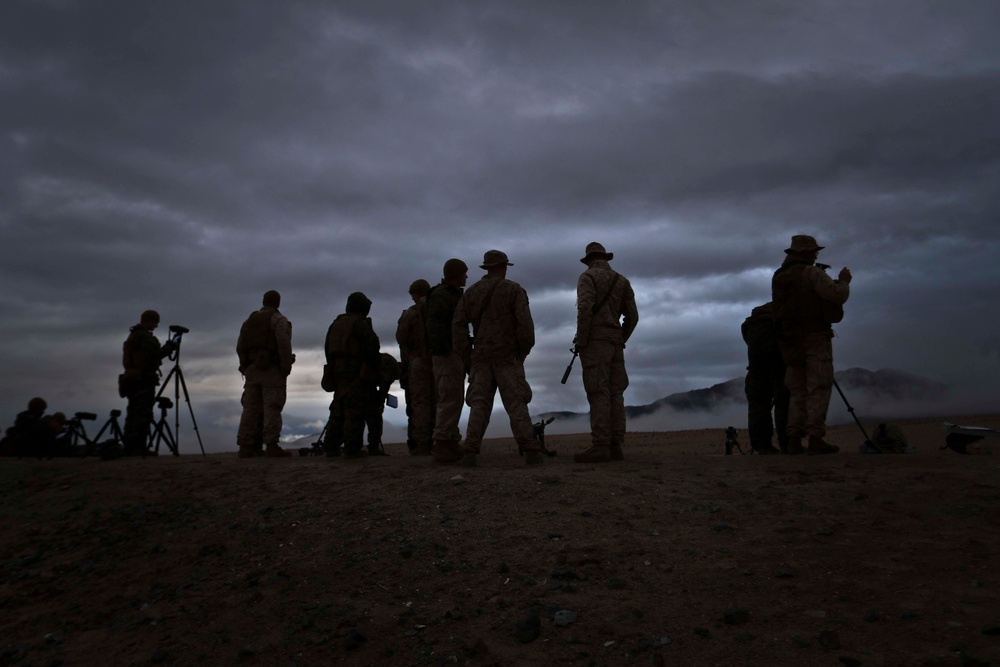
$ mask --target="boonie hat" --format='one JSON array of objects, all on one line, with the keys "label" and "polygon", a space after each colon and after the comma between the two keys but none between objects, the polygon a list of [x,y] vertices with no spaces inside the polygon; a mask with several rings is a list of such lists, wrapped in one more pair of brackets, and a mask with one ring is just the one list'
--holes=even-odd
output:
[{"label": "boonie hat", "polygon": [[806,235],[793,235],[791,241],[791,246],[785,250],[785,253],[800,253],[823,250],[825,246],[819,246],[814,237]]},{"label": "boonie hat", "polygon": [[508,256],[503,252],[496,249],[485,251],[483,262],[479,268],[486,269],[502,265],[513,266],[509,261]]},{"label": "boonie hat", "polygon": [[580,262],[587,263],[593,259],[599,259],[612,260],[615,254],[611,253],[608,253],[602,244],[595,242],[591,242],[586,246],[585,257],[581,258]]}]

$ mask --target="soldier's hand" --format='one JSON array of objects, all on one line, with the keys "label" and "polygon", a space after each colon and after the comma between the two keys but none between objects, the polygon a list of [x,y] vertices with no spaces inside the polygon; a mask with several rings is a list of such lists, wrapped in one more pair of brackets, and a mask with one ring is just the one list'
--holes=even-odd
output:
[{"label": "soldier's hand", "polygon": [[838,280],[846,284],[850,284],[852,279],[852,275],[850,271],[846,266],[839,271]]}]

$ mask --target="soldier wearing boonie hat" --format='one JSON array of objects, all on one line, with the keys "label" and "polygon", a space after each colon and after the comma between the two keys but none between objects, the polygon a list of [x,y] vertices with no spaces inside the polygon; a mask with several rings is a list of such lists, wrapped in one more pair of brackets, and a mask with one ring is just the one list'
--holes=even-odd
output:
[{"label": "soldier wearing boonie hat", "polygon": [[[528,406],[533,396],[524,372],[524,362],[535,343],[534,327],[526,292],[519,284],[506,278],[507,268],[513,266],[505,252],[493,249],[485,252],[481,268],[487,271],[486,275],[465,291],[455,310],[452,336],[456,351],[470,369],[469,386],[466,395],[466,403],[470,409],[465,441],[463,465],[474,467],[488,426],[497,390],[508,414],[512,433],[528,464],[539,464],[543,461],[539,443],[535,437]],[[470,345],[469,327],[473,333],[474,345]]]},{"label": "soldier wearing boonie hat", "polygon": [[829,454],[837,452],[840,448],[825,442],[826,420],[833,383],[832,340],[832,325],[843,318],[843,306],[850,294],[851,271],[843,267],[835,281],[825,273],[826,266],[815,263],[819,252],[822,248],[811,235],[794,235],[785,251],[787,257],[772,279],[772,294],[773,312],[781,353],[786,365],[785,384],[790,393],[787,426],[787,454],[803,454],[802,439],[808,436],[808,454]]},{"label": "soldier wearing boonie hat", "polygon": [[624,392],[629,383],[624,361],[624,348],[638,321],[638,313],[633,290],[627,278],[613,270],[608,263],[614,256],[601,243],[593,242],[587,245],[584,256],[580,261],[589,267],[578,279],[577,292],[577,328],[574,343],[581,360],[584,385],[590,407],[591,433],[591,448],[574,456],[576,462],[603,462],[622,459],[626,422],[624,407]]}]

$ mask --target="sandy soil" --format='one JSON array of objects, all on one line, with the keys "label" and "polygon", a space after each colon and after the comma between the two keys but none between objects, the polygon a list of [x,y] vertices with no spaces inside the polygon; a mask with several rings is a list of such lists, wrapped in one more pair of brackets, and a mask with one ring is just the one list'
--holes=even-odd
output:
[{"label": "sandy soil", "polygon": [[[1000,456],[963,456],[943,450],[941,418],[900,423],[917,453],[897,456],[859,455],[860,431],[855,424],[834,428],[829,437],[843,453],[826,457],[724,456],[722,430],[629,434],[624,463],[575,465],[571,455],[587,446],[580,436],[549,436],[547,444],[558,452],[541,466],[526,468],[510,440],[487,441],[478,468],[444,467],[405,455],[403,445],[386,446],[390,456],[358,461],[305,457],[241,460],[230,454],[125,460],[0,461],[0,665],[763,665],[1000,665]],[[999,429],[1000,416],[964,416],[947,420]]]}]

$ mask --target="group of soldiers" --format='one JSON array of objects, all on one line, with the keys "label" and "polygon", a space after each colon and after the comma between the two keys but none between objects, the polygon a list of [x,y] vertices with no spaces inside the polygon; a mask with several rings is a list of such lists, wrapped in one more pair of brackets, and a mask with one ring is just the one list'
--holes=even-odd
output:
[{"label": "group of soldiers", "polygon": [[[509,417],[512,434],[528,466],[543,463],[542,449],[527,407],[533,396],[523,366],[536,341],[527,292],[507,275],[511,261],[501,250],[488,250],[480,266],[486,274],[467,290],[469,265],[455,257],[444,262],[442,280],[434,286],[422,278],[411,283],[409,293],[414,303],[399,318],[395,335],[400,351],[400,363],[381,350],[369,316],[372,303],[361,291],[349,295],[344,313],[331,324],[326,335],[322,387],[334,394],[322,444],[326,455],[360,458],[380,451],[381,414],[391,383],[399,378],[407,406],[407,444],[412,456],[431,456],[435,464],[476,465],[497,392]],[[609,262],[613,257],[600,243],[590,243],[581,261],[588,267],[578,281],[576,348],[582,360],[584,384],[591,410],[592,447],[574,456],[577,462],[600,462],[623,459],[625,425],[624,392],[628,384],[623,351],[639,317],[629,280],[612,269]],[[278,445],[285,380],[292,367],[291,326],[277,310],[279,296],[269,291],[262,308],[244,322],[237,348],[244,377],[243,411],[237,440],[241,457],[289,455]],[[464,404],[470,408],[464,442],[458,425]],[[365,426],[369,430],[368,451],[362,447]]]},{"label": "group of soldiers", "polygon": [[[396,332],[400,361],[383,352],[369,316],[372,303],[361,291],[350,294],[344,312],[331,323],[326,336],[322,388],[334,394],[322,443],[325,455],[355,458],[381,453],[382,414],[392,383],[399,380],[406,398],[408,448],[414,456],[433,456],[433,463],[475,466],[498,391],[513,435],[528,466],[543,463],[542,448],[527,409],[533,394],[523,366],[536,341],[527,292],[506,274],[512,265],[504,251],[487,250],[480,265],[486,274],[466,290],[468,267],[460,258],[447,259],[438,285],[419,278],[409,286],[413,304],[399,317]],[[821,247],[812,236],[796,235],[772,281],[772,300],[755,308],[742,326],[749,362],[745,385],[751,448],[760,454],[830,454],[839,449],[825,441],[826,419],[833,383],[832,324],[841,321],[852,275],[845,267],[834,280],[816,260]],[[597,242],[588,244],[581,260],[587,267],[577,281],[575,353],[579,354],[590,411],[591,447],[573,456],[575,461],[593,463],[622,460],[626,426],[624,392],[628,385],[623,351],[639,319],[631,282],[609,266],[614,255]],[[251,313],[241,327],[236,349],[244,385],[237,441],[240,457],[286,457],[291,453],[279,446],[287,378],[295,361],[291,343],[292,325],[280,311],[281,294],[273,290],[264,293],[261,309]],[[119,394],[129,400],[122,441],[126,456],[146,454],[160,364],[178,348],[176,338],[161,345],[153,333],[161,319],[156,311],[146,310],[123,344],[123,372],[119,377]],[[59,426],[41,419],[45,407],[36,401],[25,414],[23,430],[38,421],[38,429]],[[464,404],[470,408],[464,442],[458,426]],[[362,446],[366,427],[368,431],[368,451]]]},{"label": "group of soldiers", "polygon": [[[851,273],[846,267],[841,269],[836,280],[827,275],[828,266],[816,262],[821,247],[812,236],[796,235],[785,252],[787,257],[772,278],[772,300],[754,308],[740,329],[748,350],[748,364],[745,387],[748,404],[748,428],[751,448],[759,454],[832,454],[840,450],[826,441],[826,420],[834,379],[832,347],[833,325],[843,319],[843,306],[850,294]],[[779,447],[774,447],[772,439],[776,432]]]}]

